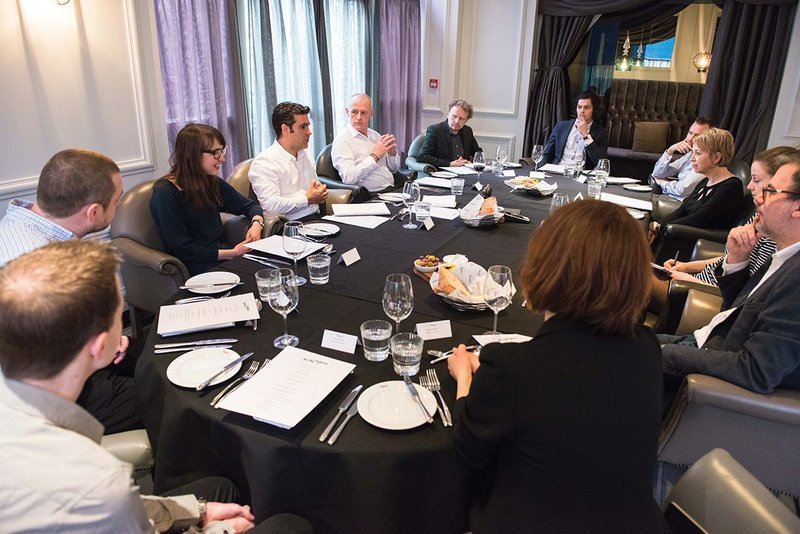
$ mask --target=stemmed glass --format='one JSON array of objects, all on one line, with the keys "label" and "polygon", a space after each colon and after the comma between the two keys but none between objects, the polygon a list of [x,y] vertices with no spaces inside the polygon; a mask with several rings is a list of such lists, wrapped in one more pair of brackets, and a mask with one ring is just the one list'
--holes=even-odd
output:
[{"label": "stemmed glass", "polygon": [[494,318],[492,331],[485,333],[488,335],[495,335],[499,333],[497,330],[498,313],[510,305],[512,296],[512,275],[510,267],[499,265],[490,266],[487,272],[484,287],[484,298],[487,306],[493,310],[494,314]]},{"label": "stemmed glass", "polygon": [[413,290],[410,277],[405,274],[399,274],[395,273],[387,276],[384,287],[382,301],[385,314],[396,322],[397,329],[396,333],[399,333],[401,321],[409,316],[413,310],[414,304]]},{"label": "stemmed glass", "polygon": [[[284,224],[283,235],[283,247],[285,252],[291,256],[294,261],[294,272],[297,273],[297,257],[305,251],[306,247],[306,242],[303,231],[303,223],[298,221],[291,221]],[[296,275],[296,285],[299,286],[306,284],[306,278]]]},{"label": "stemmed glass", "polygon": [[557,210],[562,207],[567,205],[570,201],[570,197],[565,193],[555,193],[551,198],[549,209],[549,214],[551,215]]},{"label": "stemmed glass", "polygon": [[480,180],[481,173],[485,168],[485,157],[483,151],[476,151],[473,156],[473,166],[474,170],[478,171],[478,180]]},{"label": "stemmed glass", "polygon": [[502,175],[503,167],[507,159],[508,155],[507,149],[506,145],[498,145],[496,153],[496,159],[495,174]]},{"label": "stemmed glass", "polygon": [[595,178],[597,182],[601,184],[602,188],[606,186],[608,177],[610,174],[610,163],[608,159],[600,159],[597,164],[595,171]]},{"label": "stemmed glass", "polygon": [[413,219],[411,212],[413,205],[421,199],[421,193],[419,187],[415,182],[409,181],[404,184],[402,196],[403,196],[403,201],[409,213],[409,219],[407,223],[403,225],[403,228],[410,229],[416,229],[418,228]]},{"label": "stemmed glass", "polygon": [[543,158],[543,145],[534,145],[532,149],[531,155],[531,159],[533,159],[535,163],[535,169],[538,169],[540,163]]},{"label": "stemmed glass", "polygon": [[300,340],[295,336],[288,334],[287,316],[298,305],[299,295],[295,274],[291,269],[285,268],[271,270],[268,285],[268,301],[271,308],[283,317],[284,323],[284,334],[276,338],[273,343],[275,347],[281,349],[292,346],[296,346]]}]

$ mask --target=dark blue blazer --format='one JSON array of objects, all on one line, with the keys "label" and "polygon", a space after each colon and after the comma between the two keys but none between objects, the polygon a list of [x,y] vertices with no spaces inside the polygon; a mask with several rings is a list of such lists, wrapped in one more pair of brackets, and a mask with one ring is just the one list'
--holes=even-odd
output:
[{"label": "dark blue blazer", "polygon": [[[575,122],[574,118],[557,123],[544,148],[543,160],[541,161],[541,165],[549,163],[557,163],[561,161],[568,136]],[[589,132],[592,138],[593,142],[586,146],[584,157],[585,157],[585,168],[590,169],[595,167],[599,159],[607,158],[608,136],[606,129],[593,122]]]}]

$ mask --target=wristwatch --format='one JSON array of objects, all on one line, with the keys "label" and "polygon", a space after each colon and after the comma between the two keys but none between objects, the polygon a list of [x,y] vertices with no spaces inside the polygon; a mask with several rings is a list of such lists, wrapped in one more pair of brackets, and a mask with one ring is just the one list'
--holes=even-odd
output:
[{"label": "wristwatch", "polygon": [[374,160],[377,163],[379,161],[379,157],[373,153],[370,154],[370,155]]},{"label": "wristwatch", "polygon": [[205,523],[207,512],[207,503],[206,499],[202,498],[198,498],[197,500],[199,515],[197,526],[199,527],[203,527]]},{"label": "wristwatch", "polygon": [[258,223],[262,228],[262,230],[265,226],[263,219],[257,218],[253,218],[251,221],[251,226],[253,222],[254,223]]}]

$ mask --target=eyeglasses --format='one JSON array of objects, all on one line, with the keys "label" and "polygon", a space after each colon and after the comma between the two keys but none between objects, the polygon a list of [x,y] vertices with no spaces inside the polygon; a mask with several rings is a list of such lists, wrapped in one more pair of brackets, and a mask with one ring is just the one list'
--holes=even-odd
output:
[{"label": "eyeglasses", "polygon": [[768,185],[762,189],[762,199],[766,202],[768,195],[775,194],[783,193],[792,195],[800,198],[800,192],[796,191],[789,190],[783,189],[777,189],[773,187]]},{"label": "eyeglasses", "polygon": [[227,150],[227,146],[221,148],[212,150],[204,150],[201,152],[206,153],[211,155],[217,160],[226,155]]}]

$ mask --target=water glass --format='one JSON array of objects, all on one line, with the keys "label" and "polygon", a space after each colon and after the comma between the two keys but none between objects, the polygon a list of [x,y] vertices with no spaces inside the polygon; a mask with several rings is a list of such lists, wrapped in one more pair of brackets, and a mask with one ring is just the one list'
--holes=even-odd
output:
[{"label": "water glass", "polygon": [[576,179],[580,177],[580,175],[583,170],[585,161],[583,153],[581,150],[577,150],[574,157],[576,173]]},{"label": "water glass", "polygon": [[599,181],[589,179],[587,187],[588,187],[587,193],[588,198],[591,198],[599,200],[601,199],[602,185]]},{"label": "water glass", "polygon": [[389,322],[382,320],[369,320],[361,324],[360,329],[365,358],[370,361],[382,361],[386,359],[389,354],[390,339],[392,334],[392,327]]},{"label": "water glass", "polygon": [[400,333],[394,335],[391,339],[391,348],[394,372],[401,376],[414,376],[419,372],[422,352],[423,348],[423,338],[414,333]]},{"label": "water glass", "polygon": [[565,178],[570,179],[577,179],[576,165],[574,160],[569,160],[565,162],[564,169],[564,174]]},{"label": "water glass", "polygon": [[268,304],[269,296],[269,281],[270,275],[273,269],[264,269],[256,272],[255,274],[256,282],[260,300]]},{"label": "water glass", "polygon": [[559,208],[567,205],[570,201],[570,197],[565,193],[557,193],[559,192],[553,194],[550,204],[549,211],[551,215]]},{"label": "water glass", "polygon": [[[462,195],[465,181],[464,178],[458,177],[450,179],[451,194],[458,196]],[[478,170],[478,165],[477,162],[474,166],[475,170]],[[480,164],[481,170],[483,170],[484,166],[483,164]],[[480,171],[479,172],[480,177]]]},{"label": "water glass", "polygon": [[607,179],[610,174],[610,161],[607,159],[600,159],[595,169],[595,177],[596,181],[600,183],[602,188],[607,185]]},{"label": "water glass", "polygon": [[315,254],[307,257],[307,263],[309,274],[310,282],[315,285],[322,285],[328,283],[330,274],[331,257],[326,254]]},{"label": "water glass", "polygon": [[431,202],[426,202],[420,201],[415,203],[413,212],[417,223],[422,223],[430,217],[431,207]]}]

